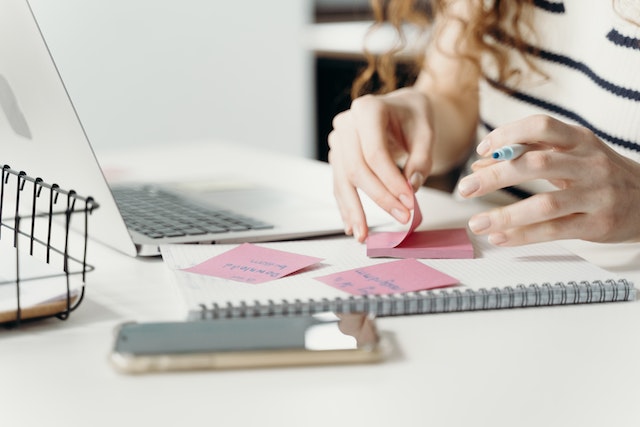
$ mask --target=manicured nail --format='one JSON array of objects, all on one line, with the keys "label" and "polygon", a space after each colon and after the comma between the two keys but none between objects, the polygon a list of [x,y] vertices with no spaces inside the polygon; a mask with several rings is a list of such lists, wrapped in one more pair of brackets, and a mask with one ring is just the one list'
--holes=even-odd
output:
[{"label": "manicured nail", "polygon": [[483,156],[489,152],[490,146],[489,142],[486,140],[484,140],[480,142],[476,149],[477,154]]},{"label": "manicured nail", "polygon": [[488,242],[491,244],[498,246],[505,244],[507,242],[507,238],[505,234],[501,233],[493,233],[495,234],[491,234],[488,238]]},{"label": "manicured nail", "polygon": [[407,222],[409,218],[409,214],[400,210],[394,207],[391,211],[392,216],[397,220],[402,223],[406,223]]},{"label": "manicured nail", "polygon": [[486,215],[479,215],[471,218],[468,224],[470,229],[474,233],[479,233],[489,228],[491,224],[489,217]]},{"label": "manicured nail", "polygon": [[414,191],[417,191],[423,184],[425,180],[424,176],[419,172],[414,172],[411,176],[409,181]]},{"label": "manicured nail", "polygon": [[466,177],[460,181],[458,186],[458,190],[461,195],[466,197],[466,196],[470,195],[475,192],[479,189],[479,183],[477,179],[473,177]]},{"label": "manicured nail", "polygon": [[401,194],[399,197],[399,199],[404,206],[408,209],[413,209],[413,198],[405,194]]}]

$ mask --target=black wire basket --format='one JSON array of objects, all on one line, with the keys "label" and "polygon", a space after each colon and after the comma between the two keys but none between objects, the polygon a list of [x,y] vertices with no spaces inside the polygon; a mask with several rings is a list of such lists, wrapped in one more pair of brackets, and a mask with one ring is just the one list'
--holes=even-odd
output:
[{"label": "black wire basket", "polygon": [[8,326],[19,326],[23,321],[54,317],[64,320],[82,303],[85,292],[86,274],[94,269],[87,261],[88,230],[90,214],[99,206],[92,198],[78,195],[75,191],[62,189],[56,184],[48,184],[41,179],[31,177],[23,171],[15,171],[7,165],[1,165],[0,194],[0,324]]}]

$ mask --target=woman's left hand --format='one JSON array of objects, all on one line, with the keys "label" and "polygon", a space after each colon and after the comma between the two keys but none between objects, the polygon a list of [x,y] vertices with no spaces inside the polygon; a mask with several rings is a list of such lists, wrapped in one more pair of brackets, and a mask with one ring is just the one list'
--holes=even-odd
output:
[{"label": "woman's left hand", "polygon": [[[580,239],[598,242],[640,241],[640,164],[617,153],[586,128],[567,124],[545,115],[537,115],[500,127],[489,133],[476,150],[484,158],[473,164],[473,173],[461,180],[457,191],[464,197],[478,197],[499,189],[536,179],[546,179],[559,190],[536,194],[524,200],[473,216],[468,224],[474,234],[487,235],[491,243],[502,246],[512,246],[559,239]],[[518,158],[508,161],[491,160],[491,153],[498,148],[517,143],[529,145],[528,150]]]}]

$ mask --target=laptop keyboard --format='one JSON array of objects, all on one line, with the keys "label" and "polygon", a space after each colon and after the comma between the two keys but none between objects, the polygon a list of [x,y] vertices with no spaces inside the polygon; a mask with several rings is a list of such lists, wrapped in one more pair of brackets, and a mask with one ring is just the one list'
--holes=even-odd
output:
[{"label": "laptop keyboard", "polygon": [[273,225],[241,215],[228,210],[211,208],[191,203],[170,193],[146,187],[122,187],[113,189],[114,196],[125,222],[129,228],[134,230],[151,238],[160,238],[202,235],[212,233],[221,233],[229,231],[242,231],[250,229],[258,230],[273,228]]}]

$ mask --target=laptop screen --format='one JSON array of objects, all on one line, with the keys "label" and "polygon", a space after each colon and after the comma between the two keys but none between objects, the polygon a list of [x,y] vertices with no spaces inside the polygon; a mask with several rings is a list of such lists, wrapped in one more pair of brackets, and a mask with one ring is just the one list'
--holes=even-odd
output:
[{"label": "laptop screen", "polygon": [[80,195],[93,197],[101,207],[92,214],[92,236],[108,245],[131,255],[135,255],[135,249],[110,192],[82,126],[30,8],[27,0],[3,0],[0,4],[0,102],[2,109],[0,116],[0,163],[8,165],[15,170],[23,170],[30,175],[58,185],[68,190],[74,190]]}]

